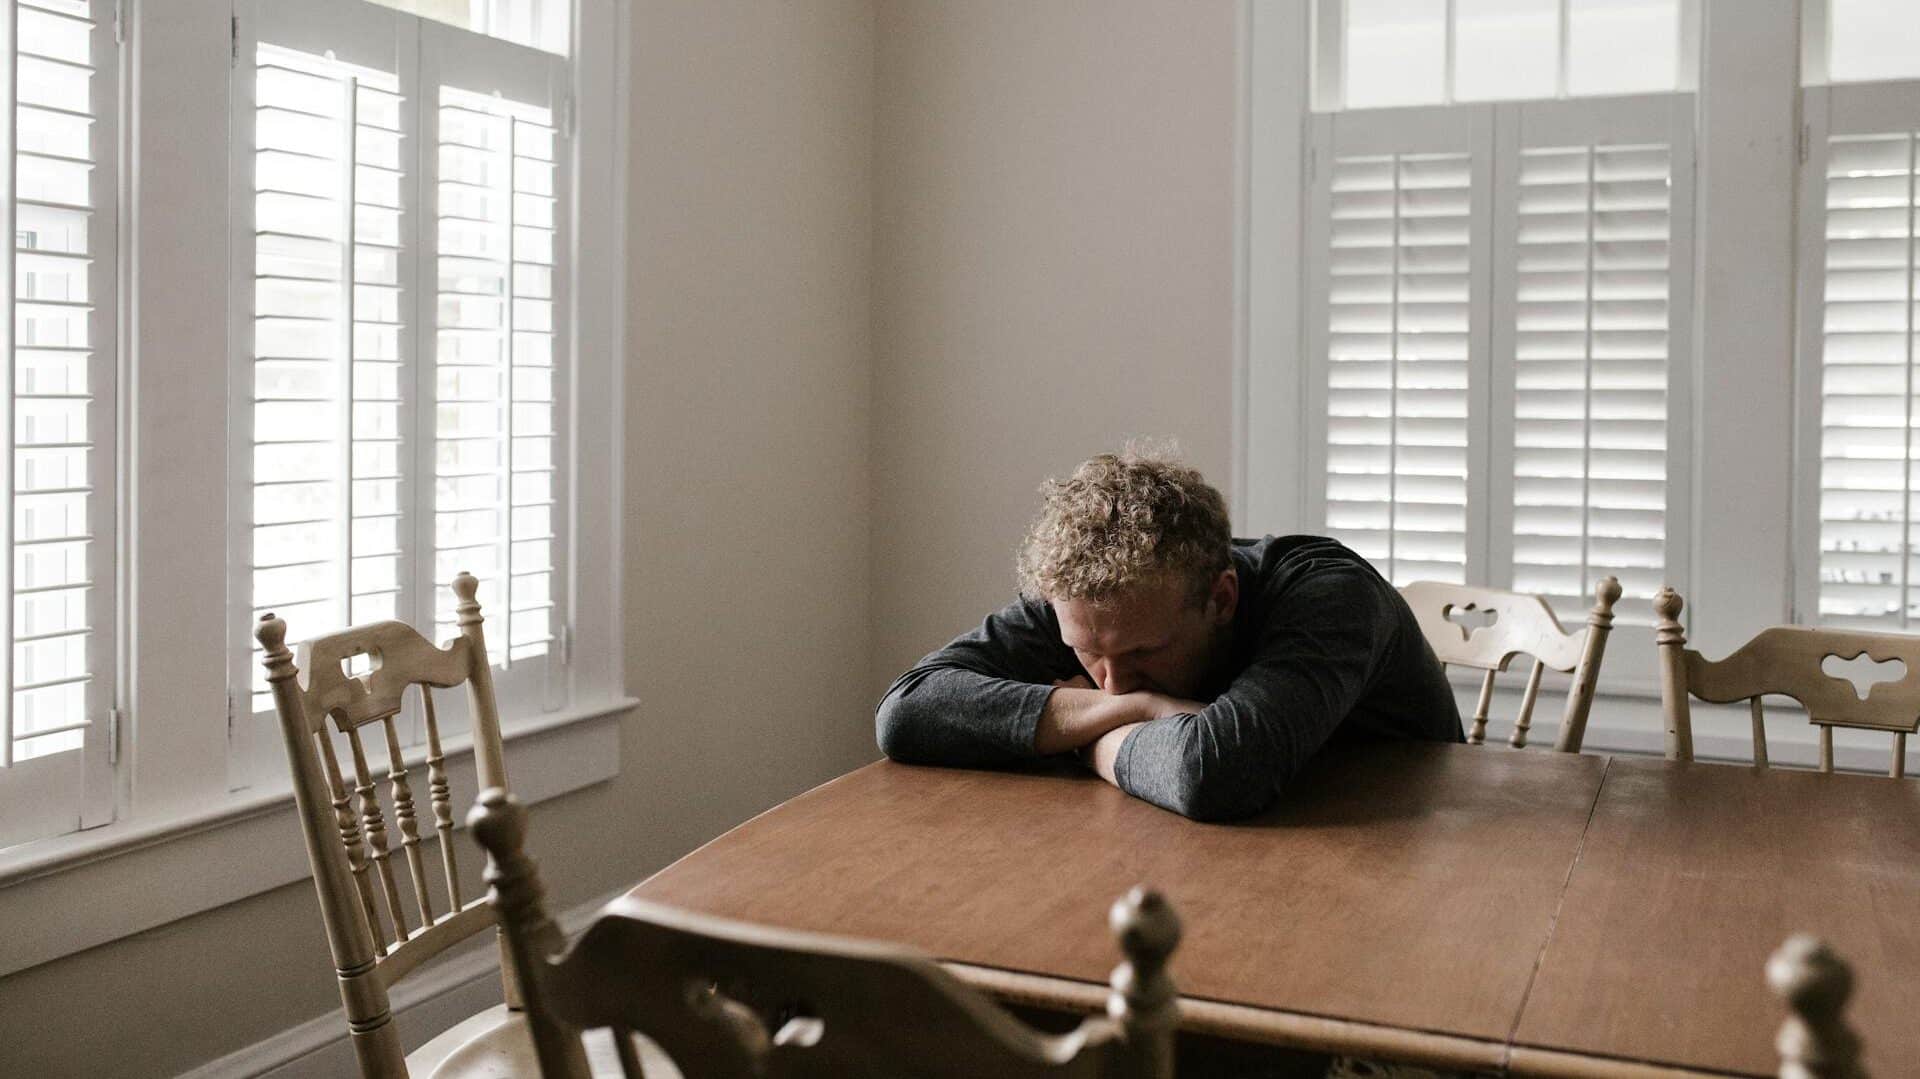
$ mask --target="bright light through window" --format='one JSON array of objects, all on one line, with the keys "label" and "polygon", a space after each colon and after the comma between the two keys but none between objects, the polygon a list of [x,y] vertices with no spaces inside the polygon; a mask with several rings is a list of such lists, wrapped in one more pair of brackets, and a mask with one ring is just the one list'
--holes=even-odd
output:
[{"label": "bright light through window", "polygon": [[[1342,108],[1359,108],[1667,92],[1679,85],[1680,0],[1452,0],[1345,0],[1341,55]],[[1902,11],[1920,12],[1919,3]],[[1855,0],[1890,4],[1893,0]]]},{"label": "bright light through window", "polygon": [[1920,77],[1920,4],[1912,0],[1829,0],[1829,76],[1832,81],[1861,81]]},{"label": "bright light through window", "polygon": [[1453,98],[1458,101],[1556,97],[1560,20],[1559,0],[1455,0],[1455,72]]},{"label": "bright light through window", "polygon": [[571,25],[571,0],[372,0],[372,2],[438,22],[562,55],[568,54]]},{"label": "bright light through window", "polygon": [[1348,0],[1344,49],[1345,103],[1350,108],[1380,107],[1438,102],[1445,97],[1446,6],[1443,0]]},{"label": "bright light through window", "polygon": [[1573,0],[1569,9],[1566,91],[1571,97],[1670,91],[1678,85],[1679,15],[1677,0]]}]

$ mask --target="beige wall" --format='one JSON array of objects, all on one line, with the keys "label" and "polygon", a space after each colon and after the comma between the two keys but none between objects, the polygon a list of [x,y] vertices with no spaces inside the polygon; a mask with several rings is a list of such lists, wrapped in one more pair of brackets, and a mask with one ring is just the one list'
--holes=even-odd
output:
[{"label": "beige wall", "polygon": [[[620,778],[537,808],[534,838],[561,907],[629,882],[743,818],[873,756],[867,671],[873,10],[866,0],[773,4],[750,0],[643,0],[633,10],[629,337],[626,362],[625,533],[628,687],[644,704],[625,722]],[[304,882],[0,980],[0,1074],[173,1075],[337,1007],[312,889]]]},{"label": "beige wall", "polygon": [[1013,595],[1012,554],[1035,503],[1038,482],[1134,435],[1177,437],[1192,461],[1226,490],[1231,446],[1236,14],[1230,3],[978,0],[962,4],[900,1],[879,5],[876,66],[874,524],[875,683],[881,687],[899,669]]}]

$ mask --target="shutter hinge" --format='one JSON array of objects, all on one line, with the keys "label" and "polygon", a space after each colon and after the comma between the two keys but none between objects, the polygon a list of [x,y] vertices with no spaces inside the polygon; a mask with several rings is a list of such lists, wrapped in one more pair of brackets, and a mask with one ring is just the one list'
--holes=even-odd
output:
[{"label": "shutter hinge", "polygon": [[1811,132],[1809,123],[1804,122],[1800,125],[1797,135],[1797,155],[1799,163],[1804,164],[1808,162],[1810,153]]},{"label": "shutter hinge", "polygon": [[577,129],[577,117],[576,100],[573,94],[569,91],[562,100],[561,119],[561,131],[564,136],[570,139],[575,137]]},{"label": "shutter hinge", "polygon": [[107,713],[107,750],[109,766],[117,766],[120,755],[121,724],[122,712],[117,708],[110,708]]},{"label": "shutter hinge", "polygon": [[559,653],[560,661],[563,666],[570,666],[572,661],[574,634],[572,624],[565,624],[560,627],[559,634]]},{"label": "shutter hinge", "polygon": [[230,66],[237,66],[239,55],[238,15],[230,16]]},{"label": "shutter hinge", "polygon": [[116,0],[113,19],[115,44],[124,44],[127,39],[127,9],[132,0]]},{"label": "shutter hinge", "polygon": [[239,694],[229,691],[226,696],[227,726],[228,738],[230,742],[236,731],[239,712]]}]

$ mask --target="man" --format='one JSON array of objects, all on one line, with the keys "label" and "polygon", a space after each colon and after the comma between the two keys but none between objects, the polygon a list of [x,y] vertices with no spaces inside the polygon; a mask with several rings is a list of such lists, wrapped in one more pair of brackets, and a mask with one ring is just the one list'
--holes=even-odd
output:
[{"label": "man", "polygon": [[1198,472],[1162,455],[1132,452],[1094,456],[1064,481],[1052,481],[1018,559],[1022,597],[900,676],[875,714],[879,747],[896,761],[983,767],[1076,750],[1103,779],[1132,795],[1197,820],[1223,820],[1253,815],[1269,804],[1309,758],[1330,740],[1361,737],[1461,742],[1462,727],[1451,688],[1403,599],[1364,559],[1332,539],[1307,536],[1232,539],[1224,499]]}]

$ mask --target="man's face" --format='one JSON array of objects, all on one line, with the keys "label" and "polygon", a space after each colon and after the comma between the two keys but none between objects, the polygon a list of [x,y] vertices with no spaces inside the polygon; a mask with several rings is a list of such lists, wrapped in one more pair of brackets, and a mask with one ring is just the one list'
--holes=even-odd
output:
[{"label": "man's face", "polygon": [[1215,579],[1205,599],[1195,599],[1189,579],[1163,575],[1099,603],[1081,599],[1053,601],[1063,642],[1072,648],[1098,688],[1115,695],[1144,689],[1190,700],[1200,692],[1224,642],[1237,602],[1237,574],[1228,568]]}]

